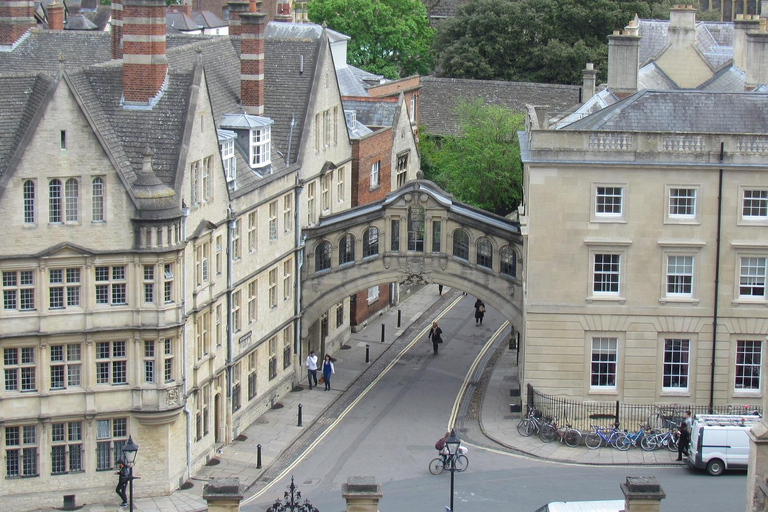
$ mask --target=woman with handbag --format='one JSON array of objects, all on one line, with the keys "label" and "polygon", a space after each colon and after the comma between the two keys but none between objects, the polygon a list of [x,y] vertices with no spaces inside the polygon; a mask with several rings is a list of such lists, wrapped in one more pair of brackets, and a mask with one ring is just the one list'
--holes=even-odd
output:
[{"label": "woman with handbag", "polygon": [[331,356],[330,355],[326,355],[322,364],[322,377],[324,381],[325,387],[325,391],[330,391],[331,375],[336,373],[335,371]]},{"label": "woman with handbag", "polygon": [[478,298],[474,304],[476,325],[482,325],[483,319],[485,312],[485,306],[483,302]]},{"label": "woman with handbag", "polygon": [[438,355],[438,344],[443,342],[441,337],[442,331],[439,327],[436,321],[434,321],[428,335],[429,338],[432,342],[433,347],[434,355]]}]

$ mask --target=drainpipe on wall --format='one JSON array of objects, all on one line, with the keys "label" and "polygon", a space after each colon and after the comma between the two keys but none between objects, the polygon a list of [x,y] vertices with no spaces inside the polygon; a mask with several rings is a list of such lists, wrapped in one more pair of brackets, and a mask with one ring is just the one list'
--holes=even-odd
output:
[{"label": "drainpipe on wall", "polygon": [[[186,455],[187,479],[192,478],[192,465],[191,461],[192,441],[192,427],[191,412],[189,408],[188,399],[187,364],[188,359],[187,334],[187,315],[185,295],[186,291],[186,264],[182,265],[182,317],[184,321],[182,328],[182,374],[183,396],[185,401],[184,410],[186,421]],[[182,206],[182,237],[185,243],[187,239],[186,221],[189,214],[189,208]]]},{"label": "drainpipe on wall", "polygon": [[226,420],[231,411],[232,382],[233,333],[232,316],[232,303],[233,285],[232,281],[233,267],[233,257],[232,253],[233,237],[233,232],[236,225],[236,221],[231,204],[227,207],[227,309],[227,348],[226,371],[226,410],[224,415],[225,419],[225,426],[232,423]]},{"label": "drainpipe on wall", "polygon": [[294,221],[295,229],[295,243],[296,247],[295,272],[296,277],[294,281],[295,290],[294,315],[296,319],[294,322],[294,354],[297,355],[299,367],[301,362],[301,292],[301,270],[303,266],[304,249],[304,239],[301,226],[301,194],[303,190],[303,183],[297,173],[295,192],[295,217]]},{"label": "drainpipe on wall", "polygon": [[[710,393],[708,411],[710,414],[713,412],[714,398],[715,363],[716,359],[717,328],[718,310],[719,284],[719,275],[721,235],[722,199],[723,177],[723,168],[721,167],[719,171],[718,205],[717,218],[716,249],[716,260],[714,298],[713,323],[713,332],[710,381]],[[720,154],[720,164],[724,159],[724,143],[721,141]]]}]

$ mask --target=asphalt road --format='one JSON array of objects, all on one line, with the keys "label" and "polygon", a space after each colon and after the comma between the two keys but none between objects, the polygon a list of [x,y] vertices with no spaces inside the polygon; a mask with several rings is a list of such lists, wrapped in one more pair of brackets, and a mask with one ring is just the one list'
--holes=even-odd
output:
[{"label": "asphalt road", "polygon": [[[372,476],[383,485],[383,497],[379,504],[380,512],[444,511],[449,502],[450,474],[430,475],[427,464],[436,454],[433,443],[443,434],[469,368],[489,338],[504,321],[499,314],[489,309],[483,326],[476,326],[473,317],[474,297],[466,296],[439,321],[446,340],[435,357],[427,340],[421,339],[390,368],[335,425],[331,424],[321,441],[308,452],[296,454],[300,460],[282,479],[275,481],[257,497],[247,497],[242,511],[265,511],[286,490],[292,475],[301,494],[322,512],[336,512],[346,509],[340,487],[351,476]],[[501,451],[470,447],[468,471],[455,474],[454,510],[461,512],[511,511],[532,512],[546,502],[603,499],[624,499],[619,486],[627,476],[656,476],[667,495],[660,510],[745,511],[746,473],[729,473],[717,478],[685,468],[619,467],[587,467],[540,461]]]}]

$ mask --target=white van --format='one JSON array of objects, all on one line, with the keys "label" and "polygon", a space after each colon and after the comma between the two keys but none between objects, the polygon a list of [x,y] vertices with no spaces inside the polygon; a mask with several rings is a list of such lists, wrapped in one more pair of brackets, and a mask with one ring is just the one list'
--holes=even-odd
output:
[{"label": "white van", "polygon": [[591,501],[569,502],[552,502],[536,510],[536,512],[623,512],[625,508],[625,500],[607,500],[605,501]]},{"label": "white van", "polygon": [[750,445],[747,431],[761,420],[761,416],[753,415],[742,416],[734,415],[696,415],[692,425],[689,453],[685,461],[688,466],[706,470],[712,475],[720,475],[725,469],[747,469]]}]

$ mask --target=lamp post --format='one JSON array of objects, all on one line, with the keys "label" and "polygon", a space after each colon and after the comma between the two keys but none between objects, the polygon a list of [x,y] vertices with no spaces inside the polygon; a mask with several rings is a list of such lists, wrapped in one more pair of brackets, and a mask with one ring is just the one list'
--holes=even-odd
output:
[{"label": "lamp post", "polygon": [[134,478],[133,473],[133,467],[139,447],[136,443],[134,443],[130,435],[123,447],[122,450],[125,461],[129,468],[130,495],[129,508],[130,512],[133,512],[133,482]]},{"label": "lamp post", "polygon": [[450,465],[449,470],[451,474],[450,495],[450,512],[454,512],[454,474],[456,470],[456,458],[461,441],[456,435],[455,430],[452,428],[450,436],[446,439],[445,444],[449,453]]}]

